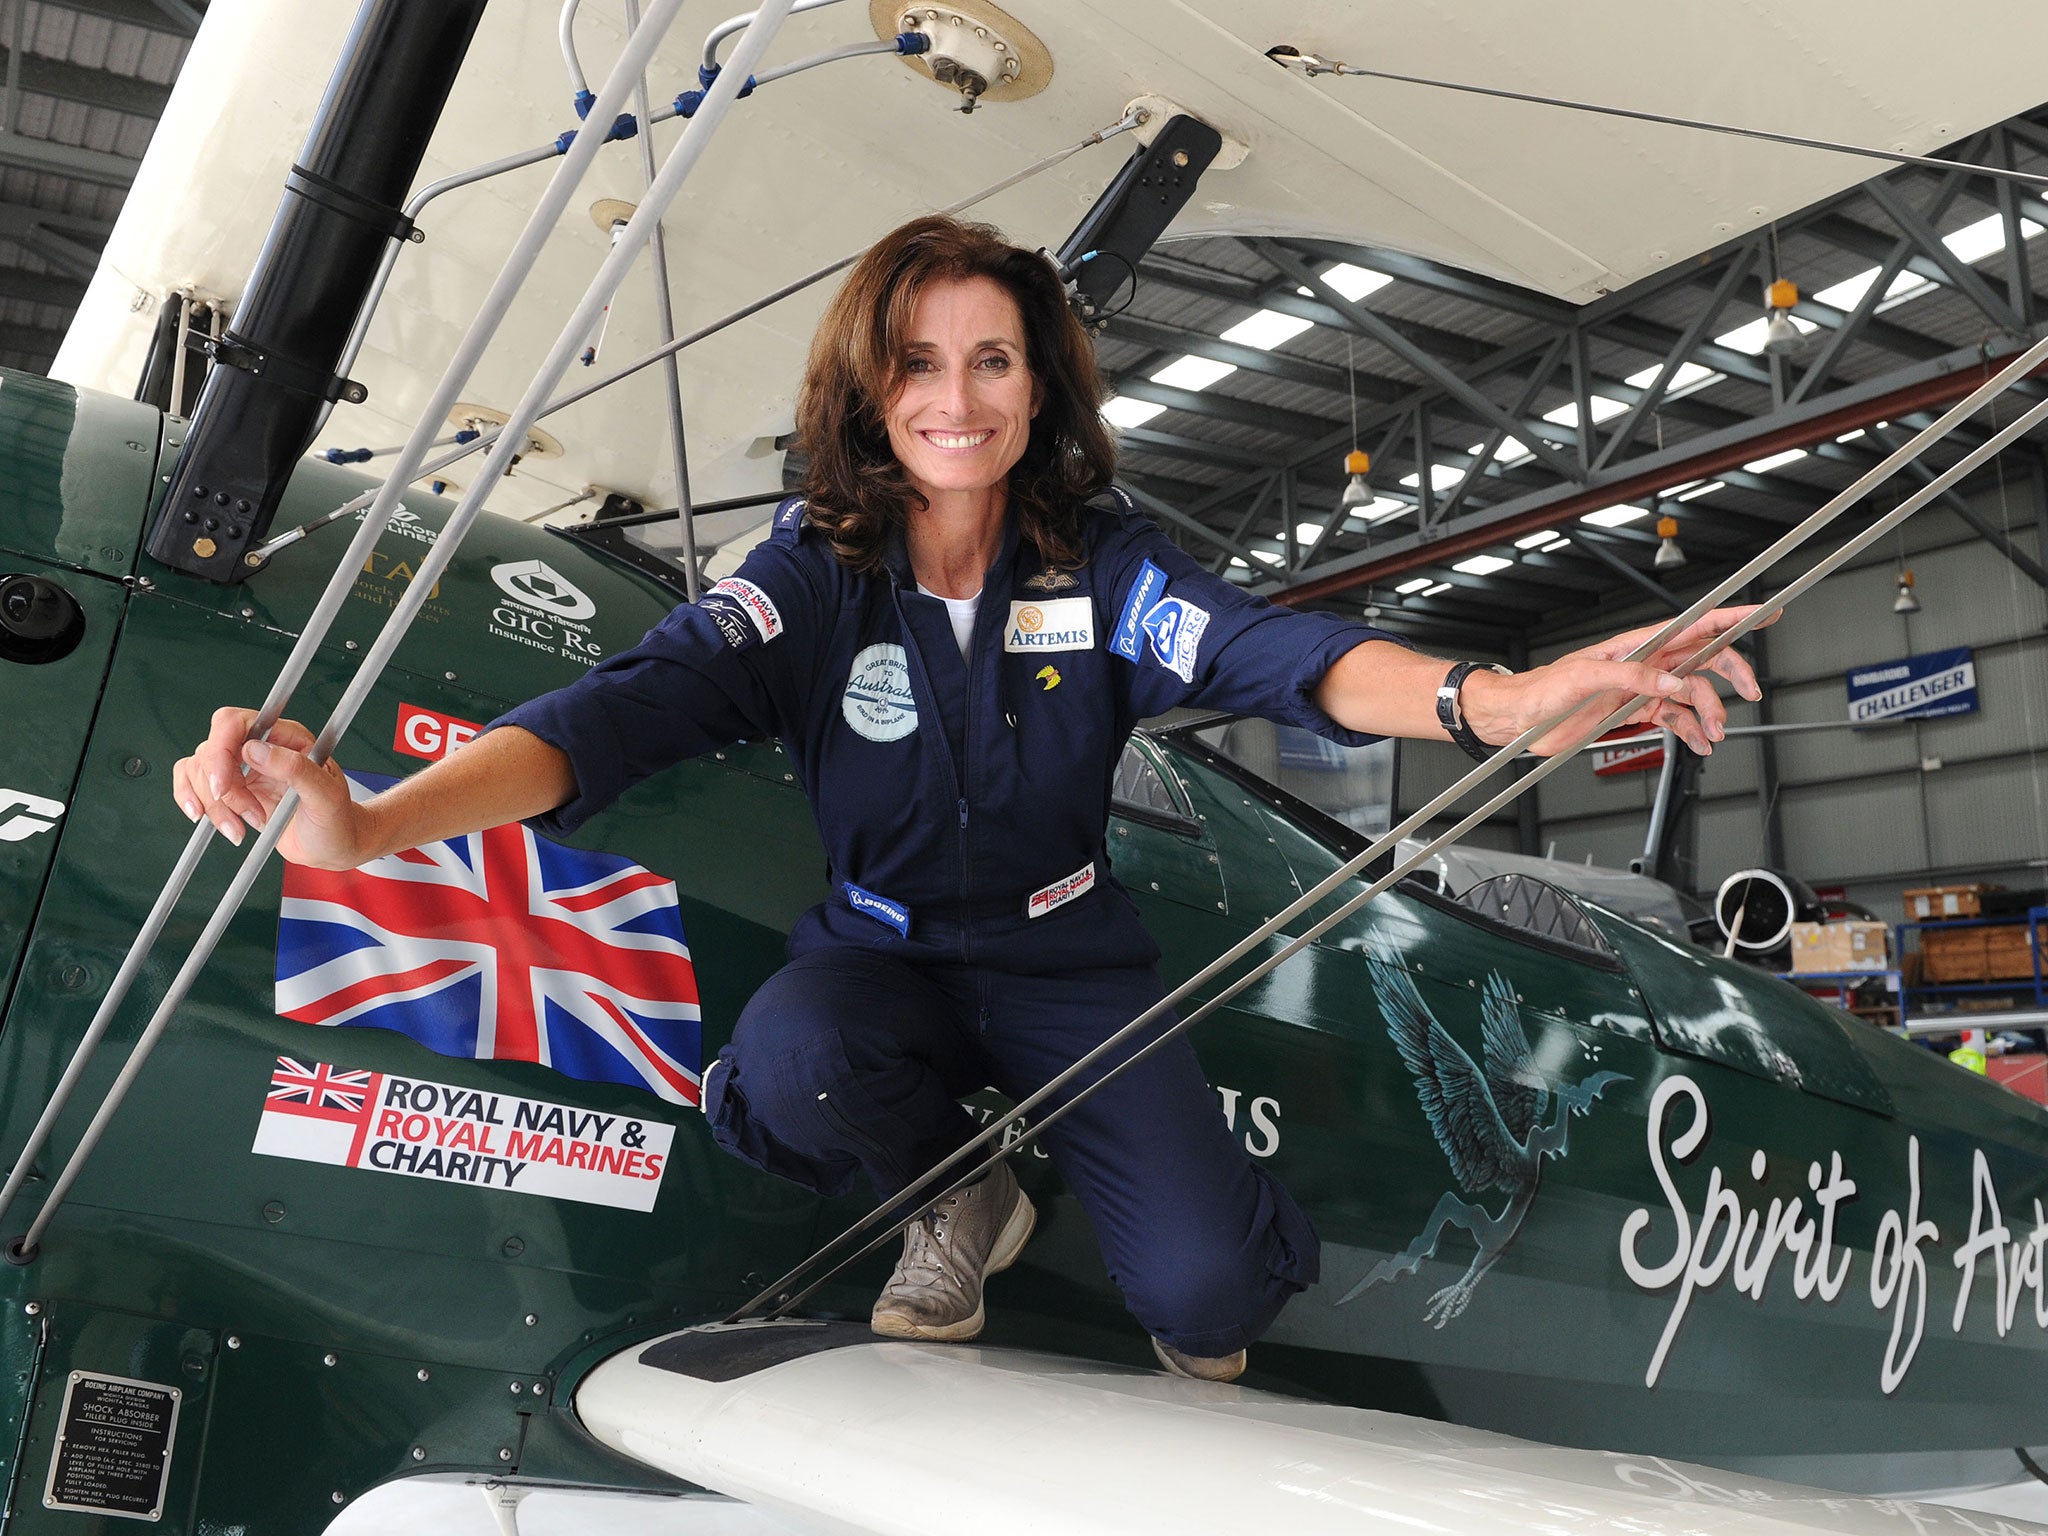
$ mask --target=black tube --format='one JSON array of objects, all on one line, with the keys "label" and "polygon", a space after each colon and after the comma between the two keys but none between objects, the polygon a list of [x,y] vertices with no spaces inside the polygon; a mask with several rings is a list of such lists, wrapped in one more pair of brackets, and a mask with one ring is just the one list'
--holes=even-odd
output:
[{"label": "black tube", "polygon": [[363,0],[284,196],[193,414],[185,446],[150,531],[148,553],[166,565],[225,584],[248,573],[242,555],[264,539],[291,471],[308,445],[329,400],[362,396],[332,374],[392,236],[409,231],[400,211],[483,11],[485,0]]}]

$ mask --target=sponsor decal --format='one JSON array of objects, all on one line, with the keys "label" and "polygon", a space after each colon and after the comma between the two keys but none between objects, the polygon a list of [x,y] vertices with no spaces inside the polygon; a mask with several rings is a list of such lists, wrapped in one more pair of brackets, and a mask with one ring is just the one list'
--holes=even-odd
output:
[{"label": "sponsor decal", "polygon": [[1039,918],[1080,897],[1093,888],[1096,882],[1096,869],[1092,861],[1080,870],[1033,893],[1027,898],[1026,911],[1028,918]]},{"label": "sponsor decal", "polygon": [[402,754],[430,761],[437,761],[474,738],[484,729],[481,725],[407,703],[400,702],[392,749]]},{"label": "sponsor decal", "polygon": [[558,619],[581,620],[594,616],[596,609],[594,601],[544,561],[531,559],[526,561],[503,563],[493,566],[490,574],[494,583],[512,600],[536,611]]},{"label": "sponsor decal", "polygon": [[591,640],[591,628],[582,621],[595,615],[595,601],[542,560],[499,563],[490,570],[493,582],[509,600],[492,607],[487,630],[496,637],[523,644],[544,653],[594,666],[603,656],[602,648]]},{"label": "sponsor decal", "polygon": [[1042,668],[1033,676],[1043,684],[1043,691],[1049,691],[1058,686],[1062,679],[1056,667],[1049,664]]},{"label": "sponsor decal", "polygon": [[1188,683],[1192,682],[1200,638],[1211,620],[1207,611],[1183,599],[1168,597],[1155,604],[1141,623],[1152,653],[1159,663]]},{"label": "sponsor decal", "polygon": [[894,929],[907,939],[911,917],[909,909],[901,904],[867,891],[850,883],[844,883],[842,888],[853,911],[870,917]]},{"label": "sponsor decal", "polygon": [[1853,670],[1846,674],[1849,719],[1853,725],[1862,726],[1975,712],[1979,704],[1972,648],[1962,647]]},{"label": "sponsor decal", "polygon": [[0,842],[20,842],[51,829],[67,810],[65,802],[9,788],[0,787]]},{"label": "sponsor decal", "polygon": [[[432,545],[436,540],[436,531],[400,503],[392,512],[386,524],[385,533],[408,539],[417,543]],[[355,521],[360,522],[367,518],[368,508],[356,513]]]},{"label": "sponsor decal", "polygon": [[[417,574],[417,564],[414,560],[397,558],[373,549],[368,555],[351,591],[351,598],[388,610],[395,607],[403,589],[411,585]],[[421,622],[437,624],[446,618],[450,610],[439,599],[442,589],[438,580],[417,614]]]},{"label": "sponsor decal", "polygon": [[1078,584],[1077,579],[1071,574],[1049,565],[1041,572],[1025,580],[1023,584],[1026,589],[1051,594],[1073,589]]},{"label": "sponsor decal", "polygon": [[716,583],[707,596],[720,595],[739,609],[761,641],[771,640],[781,633],[784,626],[775,604],[766,592],[753,582],[731,576]]},{"label": "sponsor decal", "polygon": [[[1570,1120],[1590,1113],[1606,1088],[1629,1079],[1611,1071],[1596,1071],[1572,1084],[1556,1081],[1539,1066],[1527,1037],[1513,985],[1500,971],[1489,973],[1480,992],[1483,1068],[1432,1013],[1409,974],[1391,954],[1375,951],[1366,956],[1375,999],[1398,1054],[1415,1079],[1419,1103],[1465,1197],[1448,1191],[1440,1197],[1424,1230],[1402,1253],[1378,1263],[1337,1303],[1342,1306],[1374,1286],[1418,1273],[1423,1262],[1433,1258],[1451,1227],[1467,1234],[1477,1250],[1462,1278],[1433,1294],[1424,1308],[1425,1319],[1440,1330],[1463,1313],[1487,1272],[1513,1241],[1535,1200],[1547,1162],[1567,1156]],[[1498,1215],[1489,1213],[1479,1201],[1497,1187],[1510,1192]]]},{"label": "sponsor decal", "polygon": [[[1857,1200],[1859,1189],[1839,1151],[1808,1161],[1801,1194],[1761,1196],[1772,1175],[1768,1153],[1756,1148],[1747,1159],[1747,1177],[1710,1166],[1699,1213],[1678,1187],[1678,1170],[1698,1165],[1713,1131],[1707,1096],[1691,1077],[1679,1075],[1662,1080],[1651,1100],[1647,1124],[1647,1161],[1666,1202],[1663,1214],[1641,1206],[1629,1212],[1620,1230],[1619,1253],[1625,1275],[1641,1291],[1670,1293],[1670,1314],[1646,1370],[1645,1385],[1658,1384],[1692,1305],[1725,1281],[1752,1302],[1762,1302],[1773,1275],[1785,1273],[1797,1303],[1831,1305],[1857,1294],[1854,1247],[1837,1245],[1837,1211]],[[2007,1219],[1985,1152],[1973,1147],[1970,1168],[1970,1213],[1966,1232],[1947,1258],[1959,1277],[1949,1327],[1958,1336],[1966,1329],[1973,1293],[1985,1297],[1994,1334],[2003,1339],[2018,1323],[2027,1297],[2035,1326],[2048,1331],[2048,1215],[2039,1196],[2031,1200],[2031,1219]],[[1878,1371],[1881,1391],[1890,1396],[1906,1378],[1924,1339],[1931,1299],[1931,1267],[1941,1260],[1942,1227],[1926,1214],[1920,1137],[1908,1135],[1904,1154],[1906,1199],[1879,1216],[1867,1285],[1868,1305],[1891,1323],[1871,1330],[1887,1340]],[[1660,1214],[1669,1217],[1668,1237],[1658,1231]]]},{"label": "sponsor decal", "polygon": [[1640,725],[1620,727],[1599,739],[1603,742],[1622,737],[1617,745],[1596,745],[1590,754],[1594,774],[1604,777],[1661,769],[1664,762],[1664,740],[1662,731]]},{"label": "sponsor decal", "polygon": [[1092,600],[1084,597],[1036,602],[1011,601],[1009,621],[1005,632],[1004,649],[1009,652],[1043,652],[1093,649],[1096,643]]},{"label": "sponsor decal", "polygon": [[252,1149],[254,1153],[640,1211],[653,1209],[671,1152],[674,1127],[665,1123],[373,1071],[351,1070],[279,1056],[273,1072]]},{"label": "sponsor decal", "polygon": [[1109,646],[1112,652],[1134,662],[1141,661],[1142,623],[1146,615],[1164,593],[1167,583],[1165,573],[1147,559],[1143,564],[1116,624]]},{"label": "sponsor decal", "polygon": [[[631,1085],[677,1103],[697,1103],[701,1056],[698,990],[673,882],[618,855],[566,848],[516,823],[398,853],[341,873],[285,865],[278,937],[275,1010],[302,1024],[396,1029],[441,1055],[536,1062],[573,1078]],[[351,791],[359,800],[395,781],[382,776],[351,773]]]},{"label": "sponsor decal", "polygon": [[[1245,1107],[1250,1126],[1241,1139],[1248,1153],[1254,1157],[1268,1158],[1279,1150],[1281,1110],[1278,1099],[1268,1096],[1253,1096]],[[1221,1100],[1226,1123],[1233,1132],[1237,1131],[1239,1106],[1245,1100],[1242,1091],[1237,1088],[1213,1085]]]},{"label": "sponsor decal", "polygon": [[917,730],[918,718],[910,681],[907,653],[902,645],[880,642],[862,649],[854,659],[842,703],[842,712],[849,725],[863,738],[884,743],[900,740]]},{"label": "sponsor decal", "polygon": [[792,533],[800,529],[807,503],[802,499],[793,498],[780,507],[774,518],[774,531],[784,533]]}]

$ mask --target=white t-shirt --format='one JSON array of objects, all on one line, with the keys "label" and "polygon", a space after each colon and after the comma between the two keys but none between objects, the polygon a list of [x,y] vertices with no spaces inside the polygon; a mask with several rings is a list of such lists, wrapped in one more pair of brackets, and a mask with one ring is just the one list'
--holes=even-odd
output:
[{"label": "white t-shirt", "polygon": [[976,614],[981,593],[962,599],[949,598],[930,591],[918,583],[917,592],[935,598],[945,605],[953,631],[963,659],[968,659]]}]

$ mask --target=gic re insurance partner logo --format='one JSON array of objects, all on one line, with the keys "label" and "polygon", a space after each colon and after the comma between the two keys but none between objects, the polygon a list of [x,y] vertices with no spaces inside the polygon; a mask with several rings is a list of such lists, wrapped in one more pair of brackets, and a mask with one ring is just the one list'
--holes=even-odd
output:
[{"label": "gic re insurance partner logo", "polygon": [[589,596],[544,561],[533,559],[495,564],[490,571],[492,581],[510,601],[499,603],[492,608],[488,628],[493,635],[592,666],[603,658],[603,651],[591,638],[591,627],[582,621],[595,616],[597,606]]}]

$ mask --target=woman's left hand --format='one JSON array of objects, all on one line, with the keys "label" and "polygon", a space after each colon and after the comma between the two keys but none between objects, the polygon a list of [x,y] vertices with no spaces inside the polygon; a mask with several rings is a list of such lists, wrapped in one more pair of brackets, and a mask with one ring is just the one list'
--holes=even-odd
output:
[{"label": "woman's left hand", "polygon": [[[1726,733],[1726,709],[1716,691],[1711,674],[1726,678],[1741,696],[1754,702],[1762,695],[1752,667],[1732,647],[1721,650],[1698,674],[1682,679],[1672,672],[1703,646],[1757,610],[1753,605],[1714,609],[1639,662],[1625,659],[1656,634],[1659,625],[1628,631],[1566,655],[1546,665],[1510,677],[1478,670],[1468,675],[1459,696],[1465,721],[1484,742],[1501,746],[1538,723],[1569,711],[1568,718],[1536,740],[1528,750],[1545,756],[1570,747],[1583,732],[1637,694],[1649,699],[1621,722],[1667,728],[1695,752],[1706,756]],[[1776,622],[1774,612],[1763,623]]]}]

